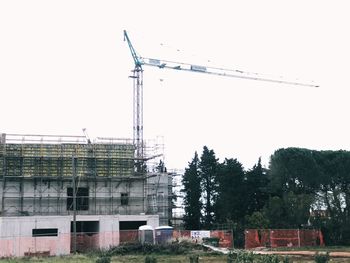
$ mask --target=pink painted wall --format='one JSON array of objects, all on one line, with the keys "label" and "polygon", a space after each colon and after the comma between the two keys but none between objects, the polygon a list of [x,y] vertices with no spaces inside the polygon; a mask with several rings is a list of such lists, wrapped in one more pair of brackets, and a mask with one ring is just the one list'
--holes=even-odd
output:
[{"label": "pink painted wall", "polygon": [[[0,257],[20,257],[28,255],[44,255],[42,256],[68,255],[71,253],[72,243],[72,237],[70,232],[71,220],[70,216],[30,216],[26,217],[0,217]],[[120,241],[125,242],[134,242],[138,240],[137,235],[138,231],[130,230],[131,233],[119,232],[119,221],[138,221],[143,220],[154,227],[158,227],[158,216],[140,215],[133,215],[129,216],[79,216],[77,220],[82,221],[100,221],[100,232],[95,234],[79,234],[77,248],[87,248],[88,250],[101,248],[101,250],[120,245]],[[32,229],[58,228],[58,236],[52,236],[32,237]]]},{"label": "pink painted wall", "polygon": [[0,257],[9,257],[14,256],[13,254],[14,240],[10,239],[4,239],[0,240]]},{"label": "pink painted wall", "polygon": [[99,248],[108,249],[108,248],[113,247],[119,245],[119,231],[107,231],[99,234]]},{"label": "pink painted wall", "polygon": [[27,255],[43,254],[52,256],[57,255],[66,255],[70,254],[70,234],[60,234],[56,237],[16,237],[4,239],[0,239],[0,257],[21,257]]}]

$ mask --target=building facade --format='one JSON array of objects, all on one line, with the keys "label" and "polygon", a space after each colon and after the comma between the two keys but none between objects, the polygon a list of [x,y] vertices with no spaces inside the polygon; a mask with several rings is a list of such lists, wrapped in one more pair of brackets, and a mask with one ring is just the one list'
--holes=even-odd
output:
[{"label": "building facade", "polygon": [[99,248],[106,248],[120,244],[121,231],[135,231],[141,225],[148,224],[154,227],[161,225],[168,225],[171,219],[172,177],[167,173],[158,171],[148,172],[145,166],[143,171],[136,169],[135,163],[141,161],[134,158],[135,146],[127,141],[102,141],[94,143],[88,143],[85,137],[75,136],[9,135],[1,134],[0,147],[0,256],[20,256],[44,253],[51,255],[58,255],[67,254],[82,242],[84,247]]}]

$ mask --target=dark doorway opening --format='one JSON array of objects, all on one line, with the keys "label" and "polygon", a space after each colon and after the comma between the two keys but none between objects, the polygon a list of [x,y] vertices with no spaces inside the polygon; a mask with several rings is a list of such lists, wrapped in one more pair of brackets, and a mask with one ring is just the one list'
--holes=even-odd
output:
[{"label": "dark doorway opening", "polygon": [[134,243],[138,242],[138,230],[140,226],[148,224],[147,223],[147,221],[120,221],[119,224],[120,233],[119,231],[120,239],[120,243],[123,244]]},{"label": "dark doorway opening", "polygon": [[[99,221],[76,221],[76,229],[77,233],[92,234],[98,234],[99,232]],[[71,231],[73,234],[73,222],[71,222]]]},{"label": "dark doorway opening", "polygon": [[[76,224],[76,233],[77,231],[76,240],[76,244],[77,252],[84,252],[89,251],[92,249],[98,249],[99,247],[99,240],[100,236],[99,229],[99,221],[77,221]],[[73,251],[74,243],[74,239],[73,234],[74,236],[73,222],[71,222],[71,251]]]},{"label": "dark doorway opening", "polygon": [[138,230],[139,227],[143,225],[146,225],[147,223],[147,221],[120,221],[119,225],[119,229],[122,230]]}]

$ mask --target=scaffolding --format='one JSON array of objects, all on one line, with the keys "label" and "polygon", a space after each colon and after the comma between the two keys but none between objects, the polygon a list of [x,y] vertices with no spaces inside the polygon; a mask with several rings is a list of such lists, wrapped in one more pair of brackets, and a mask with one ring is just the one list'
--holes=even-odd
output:
[{"label": "scaffolding", "polygon": [[[125,139],[98,137],[92,144],[83,136],[76,136],[0,134],[0,157],[1,207],[0,216],[51,215],[72,215],[72,187],[73,175],[76,181],[76,203],[78,214],[87,215],[109,215],[113,214],[132,215],[144,213],[149,214],[159,214],[165,224],[171,216],[171,208],[169,201],[171,197],[171,175],[164,173],[157,172],[154,167],[156,160],[162,154],[156,154],[159,149],[159,144],[145,144],[145,156],[142,160],[134,157],[136,148],[131,140]],[[153,163],[148,170],[140,171],[135,169],[136,163],[145,163],[150,159]]]},{"label": "scaffolding", "polygon": [[[72,158],[76,158],[77,162],[76,166],[77,176],[105,176],[109,177],[128,176],[133,176],[134,145],[126,143],[110,144],[105,143],[91,144],[83,143],[79,141],[80,137],[76,137],[76,140],[64,140],[61,136],[59,140],[50,139],[49,141],[45,140],[41,137],[40,143],[31,143],[34,139],[26,139],[23,136],[21,143],[17,143],[12,139],[7,139],[5,134],[2,136],[1,151],[2,162],[0,164],[3,168],[2,177],[63,177],[72,176]],[[72,138],[72,136],[67,137]],[[76,141],[76,143],[71,142]]]}]

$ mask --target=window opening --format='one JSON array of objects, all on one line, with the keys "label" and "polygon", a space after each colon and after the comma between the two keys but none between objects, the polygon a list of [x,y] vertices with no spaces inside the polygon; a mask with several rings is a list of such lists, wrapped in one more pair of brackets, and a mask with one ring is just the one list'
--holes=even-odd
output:
[{"label": "window opening", "polygon": [[[89,210],[89,188],[85,187],[78,187],[76,191],[76,210]],[[68,187],[67,190],[67,210],[73,210],[73,189],[72,187]]]},{"label": "window opening", "polygon": [[58,236],[58,229],[56,228],[44,228],[40,229],[32,229],[32,237],[41,237],[54,236]]}]

